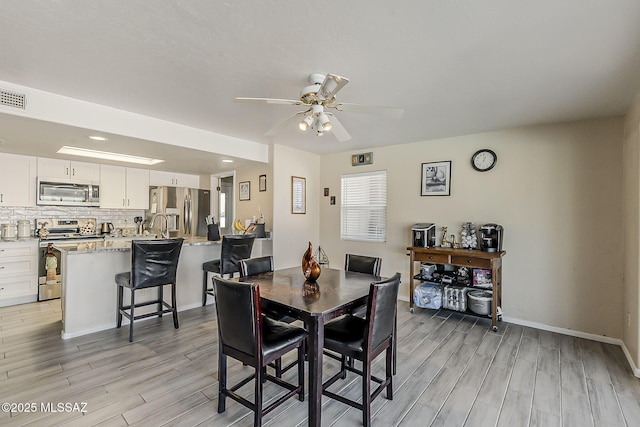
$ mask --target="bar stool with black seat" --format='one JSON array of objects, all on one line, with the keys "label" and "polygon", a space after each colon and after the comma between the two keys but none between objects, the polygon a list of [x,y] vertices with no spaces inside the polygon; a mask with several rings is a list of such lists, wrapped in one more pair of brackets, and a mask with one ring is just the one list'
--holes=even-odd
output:
[{"label": "bar stool with black seat", "polygon": [[207,295],[214,295],[212,286],[210,289],[208,279],[208,272],[216,273],[223,277],[227,275],[233,277],[234,273],[239,272],[238,260],[250,258],[252,249],[255,238],[255,234],[247,234],[243,235],[223,235],[220,259],[205,262],[202,266],[203,272],[202,297],[202,306],[206,306]]},{"label": "bar stool with black seat", "polygon": [[[240,276],[244,277],[273,272],[274,266],[273,256],[265,256],[261,257],[239,260]],[[261,304],[262,314],[274,320],[290,324],[298,319],[290,316],[288,312],[262,299]],[[281,359],[277,359],[271,365],[275,370],[276,377],[281,378],[283,373],[294,367],[297,363],[297,359],[283,367]]]},{"label": "bar stool with black seat", "polygon": [[[370,288],[365,319],[348,313],[325,324],[324,333],[324,348],[340,354],[341,358],[341,370],[325,382],[322,387],[324,395],[356,408],[363,412],[363,426],[370,426],[370,406],[372,401],[386,388],[386,399],[393,400],[392,368],[393,346],[398,291],[400,283],[400,273],[396,273],[392,278],[386,280],[371,283]],[[346,377],[347,370],[362,376],[362,403],[352,400],[329,391],[328,388],[339,379]],[[384,352],[386,361],[385,378],[381,379],[372,375],[371,368],[373,360]],[[362,367],[361,371],[347,364],[347,357],[362,361]],[[371,394],[371,380],[380,384]]]},{"label": "bar stool with black seat", "polygon": [[[254,426],[261,426],[263,417],[291,397],[298,395],[299,401],[304,401],[304,358],[303,343],[308,333],[302,328],[271,320],[261,314],[259,286],[253,283],[229,281],[218,277],[213,278],[215,292],[219,342],[218,361],[219,388],[218,405],[218,413],[223,413],[226,408],[226,397],[230,397],[254,412]],[[298,384],[294,385],[267,373],[265,368],[270,363],[297,348],[298,370]],[[227,355],[255,369],[253,374],[231,387],[227,387]],[[263,383],[266,379],[288,390],[288,392],[263,409]],[[250,381],[255,380],[254,403],[235,392]]]},{"label": "bar stool with black seat", "polygon": [[[135,320],[155,316],[161,317],[166,313],[172,313],[175,329],[179,328],[176,298],[176,274],[183,238],[175,239],[131,241],[131,271],[116,274],[115,279],[118,289],[118,301],[117,328],[121,327],[123,315],[129,319],[129,341],[133,342],[133,324]],[[157,287],[157,299],[135,304],[135,290]],[[157,304],[156,311],[135,316],[135,309],[141,307]],[[164,301],[163,290],[165,285],[171,285],[171,304]],[[123,301],[124,288],[130,289],[130,304],[125,306]]]}]

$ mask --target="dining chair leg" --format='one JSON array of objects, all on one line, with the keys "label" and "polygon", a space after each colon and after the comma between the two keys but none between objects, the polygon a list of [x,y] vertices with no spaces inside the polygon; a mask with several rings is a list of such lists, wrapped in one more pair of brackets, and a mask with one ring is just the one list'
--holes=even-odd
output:
[{"label": "dining chair leg", "polygon": [[171,286],[172,302],[173,318],[174,328],[177,329],[179,328],[178,316],[177,307],[176,288],[176,284],[172,282]]},{"label": "dining chair leg", "polygon": [[393,400],[393,376],[392,372],[395,367],[394,363],[395,359],[395,348],[387,348],[386,353],[386,377],[389,381],[386,389],[386,396],[388,400]]},{"label": "dining chair leg", "polygon": [[298,384],[300,388],[299,397],[299,401],[304,401],[304,396],[305,392],[304,387],[304,368],[305,348],[302,344],[298,349]]},{"label": "dining chair leg", "polygon": [[157,310],[159,314],[158,313],[158,317],[162,317],[163,313],[162,314],[163,308],[163,303],[162,305],[163,297],[163,286],[158,286],[158,308]]},{"label": "dining chair leg", "polygon": [[353,358],[347,358],[347,356],[342,355],[341,358],[341,370],[342,376],[341,374],[341,379],[345,380],[347,376],[347,372],[346,367],[351,365],[353,362]]},{"label": "dining chair leg", "polygon": [[393,341],[392,345],[393,349],[393,358],[392,362],[393,366],[392,371],[393,371],[393,375],[396,375],[397,371],[397,309],[394,317],[393,334]]},{"label": "dining chair leg", "polygon": [[256,375],[255,382],[255,403],[254,426],[262,426],[262,399],[263,379],[266,379],[266,370],[261,367],[257,366],[255,370]]},{"label": "dining chair leg", "polygon": [[371,360],[367,356],[363,363],[362,390],[363,395],[362,398],[363,424],[366,427],[370,427],[371,422],[370,418],[371,396]]},{"label": "dining chair leg", "polygon": [[129,342],[133,342],[133,328],[134,320],[135,292],[132,288],[131,290],[130,307],[130,315],[129,338]]},{"label": "dining chair leg", "polygon": [[117,328],[121,328],[123,314],[122,316],[123,298],[123,292],[124,290],[122,286],[118,286],[118,301],[117,322]]},{"label": "dining chair leg", "polygon": [[223,392],[226,388],[227,380],[226,376],[227,372],[227,364],[226,355],[222,353],[222,349],[219,345],[218,364],[218,380],[219,384],[218,403],[218,413],[223,413],[226,408],[226,394]]},{"label": "dining chair leg", "polygon": [[203,275],[202,294],[202,306],[205,306],[207,301],[207,283],[208,273],[207,271],[203,271]]}]

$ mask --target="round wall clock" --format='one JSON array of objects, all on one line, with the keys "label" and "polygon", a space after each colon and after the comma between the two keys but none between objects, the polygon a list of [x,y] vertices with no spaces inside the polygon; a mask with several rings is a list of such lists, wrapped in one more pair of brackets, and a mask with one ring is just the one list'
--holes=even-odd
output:
[{"label": "round wall clock", "polygon": [[471,163],[473,167],[476,171],[485,172],[491,170],[495,165],[497,161],[497,156],[495,152],[489,149],[481,149],[474,153],[471,158]]}]

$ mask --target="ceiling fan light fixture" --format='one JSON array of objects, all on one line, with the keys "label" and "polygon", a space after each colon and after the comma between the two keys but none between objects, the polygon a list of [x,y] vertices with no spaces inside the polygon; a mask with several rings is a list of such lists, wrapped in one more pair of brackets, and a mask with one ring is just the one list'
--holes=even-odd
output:
[{"label": "ceiling fan light fixture", "polygon": [[313,119],[312,115],[307,115],[299,124],[299,128],[304,131],[305,131],[310,127],[311,127],[313,123]]},{"label": "ceiling fan light fixture", "polygon": [[322,128],[322,130],[326,131],[330,131],[332,127],[332,125],[328,118],[328,117],[323,111],[318,117],[318,129]]}]

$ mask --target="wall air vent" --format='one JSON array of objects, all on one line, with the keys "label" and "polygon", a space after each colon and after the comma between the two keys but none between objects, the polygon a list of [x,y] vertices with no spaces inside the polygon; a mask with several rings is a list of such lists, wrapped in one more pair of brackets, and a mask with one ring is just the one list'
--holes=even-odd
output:
[{"label": "wall air vent", "polygon": [[27,108],[26,107],[26,95],[24,94],[0,88],[0,105],[23,109]]}]

